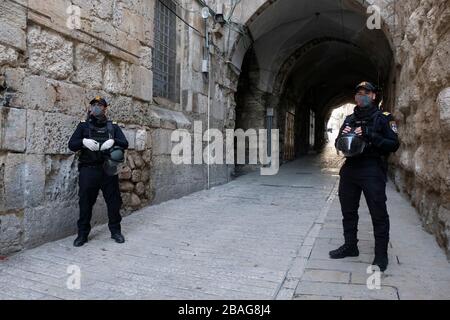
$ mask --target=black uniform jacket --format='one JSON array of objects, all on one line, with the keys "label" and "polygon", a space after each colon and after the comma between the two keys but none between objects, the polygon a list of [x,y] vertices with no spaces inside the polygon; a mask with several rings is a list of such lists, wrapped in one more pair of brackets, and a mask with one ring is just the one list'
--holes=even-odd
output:
[{"label": "black uniform jacket", "polygon": [[[397,126],[393,117],[390,113],[378,111],[372,122],[362,126],[363,132],[363,136],[369,143],[369,145],[360,156],[354,158],[375,157],[386,156],[390,153],[396,152],[400,146],[397,130]],[[355,120],[352,114],[345,119],[335,143],[339,140],[345,127],[349,124],[354,129],[360,126],[355,121]]]},{"label": "black uniform jacket", "polygon": [[[86,121],[81,121],[78,125],[75,131],[69,141],[68,145],[70,150],[74,152],[81,151],[80,161],[82,165],[92,165],[101,164],[101,157],[95,156],[95,154],[100,154],[100,152],[93,152],[87,149],[83,145],[83,139],[90,139],[90,123]],[[115,146],[118,146],[124,149],[128,149],[129,144],[124,134],[121,129],[117,124],[113,122]]]}]

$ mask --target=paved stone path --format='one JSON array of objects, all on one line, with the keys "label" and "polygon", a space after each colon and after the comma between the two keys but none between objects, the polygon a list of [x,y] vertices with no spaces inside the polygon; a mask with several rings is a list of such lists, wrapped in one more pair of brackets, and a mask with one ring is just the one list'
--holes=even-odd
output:
[{"label": "paved stone path", "polygon": [[[450,266],[443,252],[437,245],[432,236],[423,231],[417,214],[407,201],[389,185],[388,203],[391,217],[392,233],[389,268],[381,278],[381,290],[369,290],[365,284],[369,275],[365,272],[373,258],[373,235],[369,215],[363,199],[360,211],[360,257],[337,261],[328,259],[328,252],[343,242],[339,202],[337,197],[338,171],[339,159],[321,156],[309,156],[283,166],[278,176],[262,177],[256,173],[243,176],[228,184],[182,198],[144,209],[124,219],[123,227],[127,242],[121,246],[111,240],[106,226],[95,228],[87,245],[81,248],[71,247],[74,236],[13,255],[0,262],[0,299],[405,299],[412,298],[425,299],[450,298]],[[79,266],[81,273],[80,289],[68,290],[68,268],[72,265]]]}]

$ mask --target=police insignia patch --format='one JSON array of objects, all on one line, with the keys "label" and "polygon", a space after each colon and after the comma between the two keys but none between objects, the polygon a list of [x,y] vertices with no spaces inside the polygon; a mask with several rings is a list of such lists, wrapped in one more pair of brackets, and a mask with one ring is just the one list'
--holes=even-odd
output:
[{"label": "police insignia patch", "polygon": [[391,121],[390,124],[390,126],[392,130],[393,131],[397,134],[398,133],[398,129],[397,125],[395,121]]}]

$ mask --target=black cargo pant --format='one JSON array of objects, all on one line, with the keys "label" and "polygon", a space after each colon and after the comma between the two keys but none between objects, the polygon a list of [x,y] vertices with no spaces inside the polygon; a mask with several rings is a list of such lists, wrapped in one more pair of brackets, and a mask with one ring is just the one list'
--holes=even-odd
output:
[{"label": "black cargo pant", "polygon": [[120,209],[122,205],[122,200],[119,187],[119,181],[118,176],[109,176],[105,174],[102,167],[79,167],[79,198],[80,216],[77,224],[78,226],[78,234],[87,236],[91,230],[91,226],[90,223],[92,215],[92,210],[98,196],[99,190],[102,190],[103,196],[107,205],[109,222],[108,226],[112,234],[121,231],[121,220]]},{"label": "black cargo pant", "polygon": [[363,192],[371,215],[375,240],[375,254],[386,254],[388,249],[390,224],[386,204],[387,199],[386,194],[386,189],[387,175],[386,170],[382,167],[380,159],[368,159],[360,160],[355,158],[351,160],[347,160],[340,172],[339,196],[343,217],[343,225],[345,242],[348,244],[357,244],[358,221],[359,219],[358,212],[361,194]]}]

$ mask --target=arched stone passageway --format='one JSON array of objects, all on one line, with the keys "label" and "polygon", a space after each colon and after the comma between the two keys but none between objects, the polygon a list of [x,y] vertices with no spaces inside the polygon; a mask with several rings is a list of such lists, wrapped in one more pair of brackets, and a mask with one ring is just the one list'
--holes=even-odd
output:
[{"label": "arched stone passageway", "polygon": [[[400,150],[390,157],[390,175],[398,190],[405,194],[417,209],[426,230],[435,235],[438,242],[448,253],[450,222],[450,179],[449,131],[450,33],[450,0],[415,0],[406,2],[391,0],[319,0],[315,1],[277,0],[273,1],[257,0],[242,3],[240,22],[248,32],[239,34],[229,54],[229,61],[241,71],[236,95],[236,126],[244,129],[265,127],[267,110],[274,109],[273,127],[280,129],[281,160],[289,160],[314,150],[320,151],[325,141],[325,125],[333,109],[353,100],[353,88],[358,82],[366,80],[376,83],[382,88],[383,109],[392,113],[397,120],[401,145]],[[366,24],[368,17],[367,8],[374,3],[381,9],[381,29],[369,30]],[[286,142],[294,140],[294,146]]]},{"label": "arched stone passageway", "polygon": [[[368,17],[365,6],[356,1],[298,1],[285,0],[263,5],[256,15],[250,18],[247,25],[252,43],[249,47],[242,61],[240,79],[236,96],[237,106],[237,127],[244,129],[265,127],[267,109],[275,109],[273,127],[280,129],[282,160],[289,160],[313,150],[320,150],[325,143],[326,123],[334,108],[352,100],[355,84],[365,80],[371,81],[382,87],[389,88],[390,71],[393,65],[393,52],[387,27],[383,24],[383,29],[370,30],[367,26]],[[242,38],[234,49],[233,58],[235,62],[242,53]],[[294,140],[294,150],[284,150],[292,147],[286,142]],[[389,89],[384,94],[384,101],[389,101]],[[294,118],[293,128],[287,128],[286,123],[291,123]]]}]

